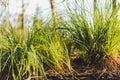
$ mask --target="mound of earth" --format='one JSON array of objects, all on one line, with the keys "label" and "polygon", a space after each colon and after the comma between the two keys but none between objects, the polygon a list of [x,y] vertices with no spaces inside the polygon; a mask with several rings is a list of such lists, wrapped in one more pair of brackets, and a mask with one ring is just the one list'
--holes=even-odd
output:
[{"label": "mound of earth", "polygon": [[47,76],[49,80],[120,80],[120,57],[113,57],[109,56],[105,56],[103,57],[96,63],[99,63],[95,65],[91,65],[89,64],[88,66],[87,62],[83,61],[83,59],[81,58],[74,58],[74,60],[72,60],[72,66],[74,70],[75,71],[71,71],[70,73],[62,75],[61,76],[56,74],[51,71],[48,73],[47,73],[48,75]]}]

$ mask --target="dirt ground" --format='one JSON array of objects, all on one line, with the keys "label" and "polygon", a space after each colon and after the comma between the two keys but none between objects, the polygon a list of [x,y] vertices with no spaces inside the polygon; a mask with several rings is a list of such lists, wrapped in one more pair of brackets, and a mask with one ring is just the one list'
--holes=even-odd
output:
[{"label": "dirt ground", "polygon": [[[116,65],[111,61],[109,62],[108,60],[110,59],[107,58],[102,61],[104,64],[104,61],[108,61],[106,62],[110,64],[110,66],[108,66],[104,68],[100,69],[102,68],[98,68],[98,65],[97,67],[92,65],[91,67],[89,64],[85,63],[81,64],[83,63],[80,64],[80,62],[82,62],[84,61],[80,58],[79,58],[72,60],[72,63],[73,71],[66,75],[63,75],[59,76],[54,73],[54,71],[48,71],[47,76],[49,80],[120,80],[120,57],[116,57],[118,58],[112,58],[113,62],[114,60],[116,64],[116,61],[118,65],[116,68]],[[113,69],[111,70],[107,69],[107,67],[110,67],[111,66],[111,68],[115,68],[117,69]],[[100,67],[103,66],[102,63]],[[111,64],[112,62],[112,66]],[[98,63],[99,65],[99,62]]]}]

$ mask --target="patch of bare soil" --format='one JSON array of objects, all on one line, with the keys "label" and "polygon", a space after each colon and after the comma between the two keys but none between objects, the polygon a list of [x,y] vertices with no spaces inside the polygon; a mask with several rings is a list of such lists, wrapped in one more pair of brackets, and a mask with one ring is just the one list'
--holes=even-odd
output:
[{"label": "patch of bare soil", "polygon": [[105,56],[101,58],[99,62],[98,60],[98,64],[96,64],[96,66],[97,68],[102,70],[105,69],[108,71],[112,71],[110,72],[120,70],[120,58],[118,57]]},{"label": "patch of bare soil", "polygon": [[72,60],[72,66],[74,70],[69,73],[63,75],[59,75],[52,71],[48,71],[47,74],[48,79],[51,80],[120,80],[120,57],[114,57],[106,56],[102,58],[101,59],[101,60],[97,62],[99,64],[94,65],[90,66],[92,65],[89,65],[80,58],[75,58],[77,59]]}]

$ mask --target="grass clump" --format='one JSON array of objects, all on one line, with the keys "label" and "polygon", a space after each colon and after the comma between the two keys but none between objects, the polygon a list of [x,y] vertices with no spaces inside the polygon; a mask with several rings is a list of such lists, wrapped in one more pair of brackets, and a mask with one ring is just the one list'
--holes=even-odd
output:
[{"label": "grass clump", "polygon": [[102,59],[103,57],[108,56],[119,56],[119,54],[118,52],[120,48],[120,22],[117,18],[116,9],[114,13],[111,13],[111,9],[110,7],[106,10],[107,9],[102,9],[102,10],[98,7],[96,7],[96,11],[95,11],[94,15],[90,15],[93,16],[91,20],[90,21],[86,18],[86,14],[90,14],[88,13],[90,12],[84,11],[80,13],[76,13],[74,14],[73,12],[69,11],[70,17],[69,15],[70,20],[68,24],[67,24],[69,29],[70,35],[71,33],[71,37],[74,41],[74,44],[75,48],[79,50],[80,57],[81,55],[83,59],[88,61],[89,62],[94,63],[94,62],[96,63]]},{"label": "grass clump", "polygon": [[0,67],[1,67],[1,71],[0,72],[2,76],[1,75],[1,79],[5,80],[10,79],[14,80],[18,79],[22,80],[23,79],[29,79],[33,78],[38,79],[47,79],[45,72],[46,70],[51,69],[56,72],[59,74],[57,75],[63,74],[71,69],[70,61],[66,46],[58,34],[56,34],[52,27],[50,27],[49,23],[47,23],[45,24],[37,26],[37,27],[33,25],[30,29],[29,31],[28,28],[24,29],[24,34],[21,29],[16,29],[13,27],[9,27],[11,28],[6,30],[5,28],[1,27],[1,31],[0,48],[0,63],[2,63]]},{"label": "grass clump", "polygon": [[[26,39],[21,35],[25,35],[24,34],[20,35],[22,36],[18,35],[20,33],[15,31],[17,30],[11,27],[7,32],[6,29],[2,28],[1,34],[2,34],[1,42],[0,44],[2,47],[0,48],[1,52],[0,55],[1,53],[1,61],[0,63],[2,63],[1,66],[1,79],[5,80],[9,79],[13,79],[14,80],[18,79],[22,80],[22,79],[30,77],[30,76],[35,74],[36,75],[41,74],[42,77],[46,76],[44,74],[43,62],[42,64],[41,59],[37,54],[33,46],[32,45],[28,46],[26,43]],[[3,43],[4,41],[4,45]]]},{"label": "grass clump", "polygon": [[[56,33],[59,33],[54,31],[52,27],[51,28],[49,24],[48,26],[44,27],[41,29],[37,29],[35,30],[35,34],[33,40],[33,45],[35,45],[35,47],[39,46],[38,49],[37,49],[40,54],[43,58],[43,62],[48,65],[51,69],[53,69],[57,71],[64,71],[64,70],[66,66],[69,70],[71,68],[70,63],[70,61],[68,53],[66,46],[64,42],[60,37],[59,34]],[[38,45],[41,44],[41,46]]]}]

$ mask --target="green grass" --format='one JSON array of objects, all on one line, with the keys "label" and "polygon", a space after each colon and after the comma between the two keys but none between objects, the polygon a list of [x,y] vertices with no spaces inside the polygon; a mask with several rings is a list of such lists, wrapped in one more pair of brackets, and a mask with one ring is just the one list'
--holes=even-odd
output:
[{"label": "green grass", "polygon": [[21,80],[24,78],[31,78],[33,74],[34,75],[37,76],[36,79],[39,78],[44,79],[46,80],[47,78],[45,74],[45,68],[47,68],[51,69],[55,71],[59,74],[64,74],[65,72],[69,72],[69,71],[71,68],[70,61],[68,53],[66,46],[62,40],[59,35],[56,34],[53,29],[49,24],[41,25],[37,26],[37,27],[33,25],[29,32],[27,28],[23,31],[20,29],[16,29],[12,27],[9,28],[11,29],[6,30],[5,28],[1,27],[1,31],[0,48],[0,55],[1,60],[0,63],[2,63],[1,66],[1,73],[3,77],[2,79],[6,80],[8,79],[19,80],[17,79]]},{"label": "green grass", "polygon": [[86,11],[80,12],[82,13],[77,13],[71,12],[70,8],[69,11],[69,16],[70,20],[67,24],[69,31],[71,35],[71,37],[74,41],[74,44],[75,48],[79,49],[79,52],[81,56],[85,59],[89,60],[90,59],[94,60],[97,58],[95,57],[100,57],[105,55],[116,56],[119,54],[118,52],[120,48],[120,22],[117,18],[117,13],[116,15],[117,10],[114,11],[114,13],[110,13],[111,9],[110,7],[106,9],[101,10],[98,5],[94,14],[95,15],[90,15],[94,17],[92,17],[92,21],[88,21],[88,20],[85,15],[90,13]]},{"label": "green grass", "polygon": [[[53,28],[49,28],[51,27],[49,26],[42,29],[38,30],[37,30],[33,39],[33,43],[34,42],[36,43],[34,44],[36,47],[39,46],[38,51],[40,51],[41,55],[43,56],[43,60],[44,62],[49,64],[48,66],[52,68],[55,68],[52,66],[56,66],[58,70],[59,69],[63,70],[64,69],[63,64],[64,64],[68,67],[70,68],[70,62],[68,54],[67,49],[63,41],[61,40],[63,39],[60,39],[59,35],[54,32],[55,31],[51,29]],[[42,45],[40,47],[38,44],[38,43]]]},{"label": "green grass", "polygon": [[[0,73],[2,80],[21,80],[34,77],[37,80],[37,78],[44,79],[42,80],[47,80],[46,72],[46,68],[54,71],[60,75],[63,75],[70,72],[72,69],[70,58],[70,55],[75,53],[76,54],[86,60],[92,60],[97,61],[98,58],[109,55],[110,56],[115,56],[119,55],[120,45],[120,20],[117,19],[117,14],[118,7],[112,14],[111,10],[111,6],[110,5],[106,5],[105,9],[101,9],[99,5],[91,16],[92,18],[90,22],[88,19],[86,15],[90,13],[86,10],[85,9],[83,4],[81,7],[77,7],[80,12],[75,12],[69,8],[68,11],[69,9],[67,16],[67,21],[62,18],[63,17],[57,16],[61,18],[58,19],[56,24],[53,24],[51,20],[46,20],[45,22],[41,20],[33,19],[34,21],[32,27],[28,28],[25,27],[24,32],[20,27],[16,28],[10,25],[8,29],[6,29],[4,25],[0,27]],[[80,6],[78,2],[77,2],[76,6]]]},{"label": "green grass", "polygon": [[[2,59],[1,57],[1,61],[2,65],[1,64],[2,69],[1,74],[4,76],[3,79],[14,79],[14,80],[18,79],[22,80],[24,76],[25,77],[28,77],[34,74],[37,75],[39,74],[37,73],[41,73],[42,78],[43,76],[45,77],[44,71],[43,64],[41,60],[41,59],[36,52],[34,47],[32,45],[28,46],[26,43],[26,39],[24,39],[23,35],[25,34],[17,35],[19,34],[18,30],[16,33],[16,29],[15,29],[11,27],[12,28],[8,31],[5,31],[7,30],[3,28],[2,33],[0,33],[4,36],[1,39],[0,47],[1,45],[2,47],[0,48],[1,52],[1,54],[0,52]],[[12,76],[12,78],[9,77]],[[4,45],[3,43],[4,41]],[[7,70],[9,71],[6,71]]]}]

